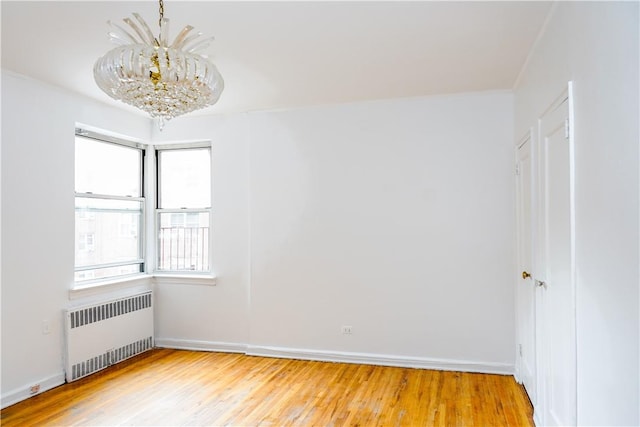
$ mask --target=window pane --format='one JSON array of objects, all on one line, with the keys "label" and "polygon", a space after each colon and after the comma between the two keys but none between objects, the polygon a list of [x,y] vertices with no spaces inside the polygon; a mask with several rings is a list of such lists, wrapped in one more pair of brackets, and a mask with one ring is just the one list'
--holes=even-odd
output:
[{"label": "window pane", "polygon": [[102,264],[109,264],[140,260],[142,258],[141,241],[142,202],[76,197],[75,220],[76,245],[75,250],[75,267],[81,267]]},{"label": "window pane", "polygon": [[113,267],[99,268],[88,270],[75,272],[75,282],[79,282],[113,277],[139,273],[143,271],[141,262],[136,264],[117,266]]},{"label": "window pane", "polygon": [[211,159],[209,148],[164,150],[158,151],[159,183],[159,208],[205,208],[211,206],[211,177],[210,173]]},{"label": "window pane", "polygon": [[121,196],[142,197],[141,180],[142,152],[138,149],[76,136],[75,151],[75,192]]},{"label": "window pane", "polygon": [[167,271],[209,271],[209,212],[181,212],[179,213],[158,213],[158,220],[159,226],[158,233],[158,270]]}]

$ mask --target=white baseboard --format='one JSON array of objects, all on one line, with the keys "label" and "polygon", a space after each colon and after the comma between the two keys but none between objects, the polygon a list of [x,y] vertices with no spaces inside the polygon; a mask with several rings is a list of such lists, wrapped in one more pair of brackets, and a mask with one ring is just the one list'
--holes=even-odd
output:
[{"label": "white baseboard", "polygon": [[523,382],[520,377],[519,374],[517,367],[516,368],[513,374],[515,381],[519,384],[523,384]]},{"label": "white baseboard", "polygon": [[361,364],[426,369],[509,375],[513,375],[515,367],[511,364],[445,359],[438,359],[364,353],[329,351],[262,346],[234,343],[214,342],[176,339],[159,338],[154,341],[157,347],[191,350],[219,352],[244,353],[248,355],[293,359]]},{"label": "white baseboard", "polygon": [[[2,395],[0,405],[2,409],[36,395],[61,385],[65,383],[64,371],[60,373],[38,381],[34,381],[33,383],[6,393]],[[37,384],[41,385],[38,393],[32,394],[31,391],[31,387]]]},{"label": "white baseboard", "polygon": [[543,426],[543,424],[540,418],[541,416],[540,411],[534,408],[534,412],[533,416],[534,426]]},{"label": "white baseboard", "polygon": [[514,365],[506,364],[446,359],[438,359],[364,353],[330,351],[298,349],[248,345],[247,355],[321,361],[387,366],[453,371],[509,375],[513,375]]},{"label": "white baseboard", "polygon": [[247,345],[245,344],[235,343],[217,342],[193,340],[176,339],[166,338],[155,338],[155,347],[188,350],[217,352],[236,353],[246,353]]}]

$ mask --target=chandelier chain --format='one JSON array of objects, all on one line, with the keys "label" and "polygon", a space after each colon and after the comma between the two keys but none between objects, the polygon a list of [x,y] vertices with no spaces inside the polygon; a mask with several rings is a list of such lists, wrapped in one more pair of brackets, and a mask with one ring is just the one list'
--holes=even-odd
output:
[{"label": "chandelier chain", "polygon": [[162,23],[164,14],[164,2],[163,0],[159,0],[159,26],[162,27]]}]

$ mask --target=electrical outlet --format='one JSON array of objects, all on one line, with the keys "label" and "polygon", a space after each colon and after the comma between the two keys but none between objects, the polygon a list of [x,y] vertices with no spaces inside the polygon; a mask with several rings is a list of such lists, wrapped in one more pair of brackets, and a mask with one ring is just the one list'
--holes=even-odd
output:
[{"label": "electrical outlet", "polygon": [[342,326],[341,330],[342,332],[342,334],[351,335],[353,332],[353,327],[351,326]]},{"label": "electrical outlet", "polygon": [[30,394],[36,394],[40,392],[40,384],[37,384],[30,387]]},{"label": "electrical outlet", "polygon": [[42,321],[42,334],[45,335],[50,334],[51,332],[51,324],[49,320],[46,319]]}]

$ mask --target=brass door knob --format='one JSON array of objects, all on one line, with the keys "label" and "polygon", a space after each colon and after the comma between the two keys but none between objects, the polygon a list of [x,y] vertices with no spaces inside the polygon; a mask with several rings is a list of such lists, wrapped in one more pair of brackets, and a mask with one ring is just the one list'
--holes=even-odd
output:
[{"label": "brass door knob", "polygon": [[523,271],[522,274],[522,278],[525,279],[532,277],[530,276],[532,275],[525,271]]}]

